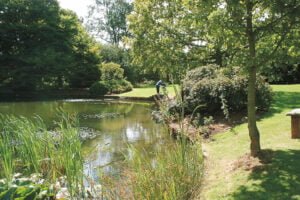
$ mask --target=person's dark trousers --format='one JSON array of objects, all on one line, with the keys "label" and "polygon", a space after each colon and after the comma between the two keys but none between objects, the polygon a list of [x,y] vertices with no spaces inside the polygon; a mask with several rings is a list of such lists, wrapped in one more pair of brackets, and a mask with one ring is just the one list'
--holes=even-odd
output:
[{"label": "person's dark trousers", "polygon": [[156,86],[156,89],[158,95],[159,93],[160,86]]}]

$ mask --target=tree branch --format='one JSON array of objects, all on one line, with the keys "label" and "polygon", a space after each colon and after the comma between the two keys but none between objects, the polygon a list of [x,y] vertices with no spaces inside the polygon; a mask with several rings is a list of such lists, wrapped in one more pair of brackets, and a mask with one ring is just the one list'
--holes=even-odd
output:
[{"label": "tree branch", "polygon": [[258,65],[259,66],[264,65],[266,63],[272,58],[279,48],[284,40],[285,40],[286,36],[291,30],[294,25],[295,25],[294,20],[287,29],[284,29],[287,31],[283,31],[281,35],[279,40],[276,43],[276,45],[272,52],[267,56],[263,57],[266,58],[262,60]]},{"label": "tree branch", "polygon": [[300,5],[296,5],[292,10],[289,10],[289,12],[284,13],[280,18],[276,18],[276,19],[270,22],[264,26],[259,27],[254,30],[254,32],[256,35],[261,31],[269,29],[275,25],[277,23],[287,16],[291,13],[299,8],[300,8]]}]

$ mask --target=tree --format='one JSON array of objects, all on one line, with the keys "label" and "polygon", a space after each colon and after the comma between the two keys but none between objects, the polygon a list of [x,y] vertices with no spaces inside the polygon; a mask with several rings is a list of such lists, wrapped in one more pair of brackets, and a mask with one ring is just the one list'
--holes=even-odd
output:
[{"label": "tree", "polygon": [[274,59],[265,66],[262,66],[258,71],[267,78],[269,82],[274,83],[300,83],[300,63],[299,59],[300,53],[300,26],[298,25],[291,30],[286,36],[286,39],[283,41],[281,46],[274,55]]},{"label": "tree", "polygon": [[112,62],[109,63],[103,63],[101,67],[101,76],[102,84],[103,82],[106,86],[106,87],[110,93],[119,93],[128,91],[132,90],[132,86],[131,83],[124,79],[124,69],[122,69],[120,65]]},{"label": "tree", "polygon": [[121,65],[122,69],[124,69],[124,76],[128,78],[126,79],[133,83],[136,83],[142,80],[143,78],[148,77],[148,75],[143,73],[141,69],[136,66],[132,63],[132,58],[130,54],[131,49],[126,49],[119,47],[115,45],[106,44],[102,44],[101,47],[100,51],[101,57],[102,62],[109,63],[109,62],[113,62],[118,64]]},{"label": "tree", "polygon": [[120,45],[122,38],[129,35],[128,28],[126,20],[126,16],[132,11],[132,4],[125,0],[95,0],[95,5],[90,7],[89,15],[89,19],[87,22],[87,26],[94,35],[111,44]]},{"label": "tree", "polygon": [[146,70],[158,72],[166,77],[170,74],[174,78],[180,79],[186,69],[195,67],[195,66],[205,62],[202,56],[202,53],[205,49],[203,35],[200,31],[204,29],[204,24],[199,24],[195,19],[198,12],[202,14],[198,16],[200,21],[205,21],[209,8],[201,5],[199,0],[193,1],[186,1],[182,0],[178,1],[168,1],[160,0],[156,1],[146,0],[147,1],[137,0],[134,3],[134,10],[131,15],[128,16],[130,30],[134,37],[129,41],[133,54],[133,61]]},{"label": "tree", "polygon": [[52,57],[55,52],[52,45],[56,43],[55,39],[58,35],[57,31],[59,22],[59,7],[57,1],[36,0],[26,1],[17,0],[15,1],[4,0],[0,2],[0,52],[0,84],[13,88],[22,89],[34,89],[42,80],[41,75],[45,73],[48,69],[41,63],[45,64],[43,58],[50,58],[45,55],[51,52]]},{"label": "tree", "polygon": [[[296,13],[300,13],[300,1],[293,0],[289,1],[283,1],[279,0],[273,1],[272,0],[266,1],[242,0],[244,1],[229,0],[225,1],[219,1],[218,4],[217,10],[221,10],[224,15],[224,19],[228,19],[230,23],[225,29],[235,35],[237,44],[236,49],[240,49],[240,52],[235,55],[234,56],[235,61],[240,64],[246,66],[246,71],[249,77],[248,88],[248,101],[247,105],[248,115],[248,125],[250,140],[250,148],[252,156],[258,156],[261,150],[260,139],[260,134],[256,122],[256,109],[255,88],[257,69],[261,66],[272,60],[276,51],[280,48],[287,35],[298,22],[299,18]],[[265,48],[267,43],[270,48]]]},{"label": "tree", "polygon": [[100,47],[92,37],[88,35],[87,31],[83,27],[75,13],[70,11],[62,10],[62,15],[61,13],[63,24],[65,31],[71,30],[71,34],[68,38],[64,39],[70,44],[72,60],[70,63],[65,66],[66,72],[64,75],[67,81],[70,85],[72,87],[78,88],[89,87],[95,82],[99,80],[100,75],[99,66],[101,62],[100,53]]},{"label": "tree", "polygon": [[[34,0],[30,1],[16,0],[12,1],[6,0],[2,0],[0,4],[0,86],[15,90],[26,90],[30,91],[35,90],[51,88],[61,88],[68,85],[80,87],[87,87],[95,81],[99,79],[99,71],[97,66],[100,62],[99,53],[99,48],[91,38],[87,34],[83,28],[77,17],[73,12],[60,9],[56,0]],[[75,77],[80,78],[75,80]]]},{"label": "tree", "polygon": [[296,27],[299,23],[299,0],[268,0],[264,1],[250,0],[214,0],[210,1],[198,0],[190,0],[168,1],[161,0],[155,1],[145,0],[147,1],[136,0],[134,4],[134,12],[129,16],[130,28],[134,37],[130,42],[133,49],[134,61],[141,64],[149,70],[159,70],[161,73],[168,74],[184,73],[187,69],[207,63],[212,62],[217,63],[222,66],[231,65],[231,66],[238,65],[243,66],[248,76],[248,92],[247,97],[248,123],[251,155],[255,156],[259,155],[261,149],[259,132],[256,123],[256,106],[255,91],[256,75],[259,68],[274,60],[277,51],[281,49],[285,40]]}]

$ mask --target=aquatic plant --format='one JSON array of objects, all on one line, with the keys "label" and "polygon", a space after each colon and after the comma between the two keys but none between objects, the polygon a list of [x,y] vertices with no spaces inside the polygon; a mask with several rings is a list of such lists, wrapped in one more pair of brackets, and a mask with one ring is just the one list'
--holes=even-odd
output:
[{"label": "aquatic plant", "polygon": [[[201,144],[199,140],[198,141],[190,142],[186,136],[189,126],[184,126],[184,103],[180,96],[180,92],[175,88],[176,99],[181,106],[180,112],[174,114],[170,113],[169,104],[169,99],[165,93],[165,97],[159,96],[157,103],[159,106],[161,115],[165,123],[170,123],[175,120],[179,125],[179,130],[182,135],[178,137],[178,140],[174,140],[174,143],[167,146],[160,146],[151,152],[145,151],[140,151],[133,146],[129,146],[128,150],[130,153],[126,156],[125,169],[121,177],[115,179],[107,177],[102,178],[105,197],[109,199],[143,199],[147,200],[154,199],[173,200],[190,199],[195,191],[199,188],[202,180],[203,168],[203,160]],[[145,154],[151,154],[154,156],[145,156]]]},{"label": "aquatic plant", "polygon": [[11,182],[14,173],[20,172],[20,173],[29,175],[33,173],[41,174],[46,179],[48,183],[55,183],[59,178],[64,176],[66,180],[66,186],[71,197],[81,195],[83,188],[83,159],[81,153],[81,143],[79,135],[79,131],[77,118],[73,115],[62,113],[61,112],[60,121],[56,123],[56,127],[54,131],[48,131],[41,118],[36,117],[32,120],[22,117],[0,115],[0,170],[0,178],[5,178],[8,187]]},{"label": "aquatic plant", "polygon": [[127,179],[129,183],[131,192],[134,199],[162,199],[166,200],[185,199],[189,199],[195,190],[200,186],[202,177],[203,165],[202,166],[203,161],[201,145],[197,143],[187,145],[184,141],[180,141],[175,144],[170,146],[164,150],[155,152],[155,159],[153,160],[148,159],[140,152],[133,148],[131,149],[134,153],[132,159],[128,159],[129,165],[129,169],[127,173]]}]

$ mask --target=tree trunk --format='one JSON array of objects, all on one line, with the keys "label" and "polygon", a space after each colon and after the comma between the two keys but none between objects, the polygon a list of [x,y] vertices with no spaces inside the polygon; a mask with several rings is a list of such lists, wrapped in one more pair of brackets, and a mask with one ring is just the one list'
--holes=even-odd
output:
[{"label": "tree trunk", "polygon": [[252,0],[246,0],[247,14],[246,22],[247,26],[246,28],[248,40],[249,48],[249,58],[248,62],[249,62],[248,70],[249,74],[248,91],[248,102],[247,106],[248,112],[248,127],[250,139],[251,140],[250,145],[251,155],[255,157],[259,154],[261,150],[260,143],[260,136],[259,131],[256,124],[256,87],[255,89],[256,81],[256,68],[257,68],[255,44],[255,34],[253,31],[252,16],[253,4]]}]

